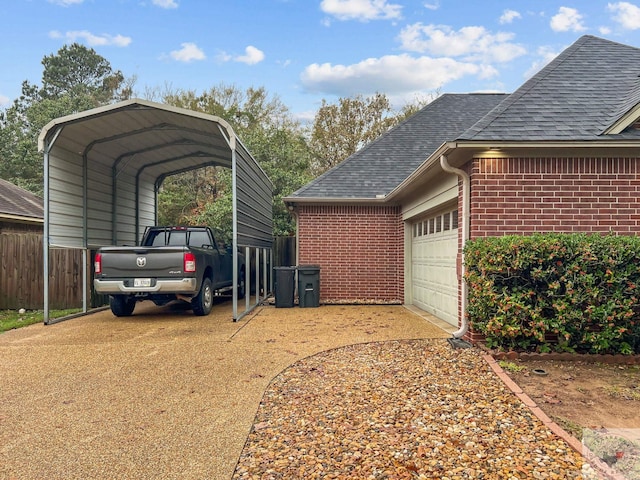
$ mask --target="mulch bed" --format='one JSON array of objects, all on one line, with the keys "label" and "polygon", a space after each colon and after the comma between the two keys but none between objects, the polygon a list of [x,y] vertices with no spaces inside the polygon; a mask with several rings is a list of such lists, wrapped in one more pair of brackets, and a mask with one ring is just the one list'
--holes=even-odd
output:
[{"label": "mulch bed", "polygon": [[361,344],[331,350],[299,361],[277,377],[268,388],[259,407],[253,427],[238,462],[233,479],[413,479],[418,478],[467,479],[597,478],[580,454],[551,432],[499,379],[482,358],[482,353],[477,348],[453,349],[444,339],[434,340],[408,340]]}]

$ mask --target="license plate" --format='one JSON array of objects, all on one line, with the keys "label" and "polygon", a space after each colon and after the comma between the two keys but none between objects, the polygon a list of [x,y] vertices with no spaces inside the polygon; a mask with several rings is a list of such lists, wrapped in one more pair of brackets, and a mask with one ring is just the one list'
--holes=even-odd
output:
[{"label": "license plate", "polygon": [[134,281],[134,287],[150,287],[151,285],[151,279],[149,278],[135,278]]}]

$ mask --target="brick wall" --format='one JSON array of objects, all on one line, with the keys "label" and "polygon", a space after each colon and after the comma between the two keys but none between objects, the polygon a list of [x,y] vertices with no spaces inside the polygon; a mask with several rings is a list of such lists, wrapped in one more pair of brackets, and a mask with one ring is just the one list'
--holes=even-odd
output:
[{"label": "brick wall", "polygon": [[299,264],[320,265],[320,303],[402,303],[404,290],[403,267],[404,229],[399,207],[378,206],[302,206],[298,207]]},{"label": "brick wall", "polygon": [[[630,158],[491,158],[475,159],[467,166],[471,179],[471,191],[470,234],[471,238],[540,232],[566,232],[605,233],[611,231],[623,234],[632,234],[640,231],[640,204],[638,197],[640,190],[640,159]],[[465,339],[474,342],[482,340],[484,336],[474,331],[472,326]]]},{"label": "brick wall", "polygon": [[640,231],[640,206],[638,195],[640,189],[639,166],[640,159],[632,158],[484,158],[472,160],[470,168],[471,179],[471,238],[511,234],[526,234],[536,232],[584,232],[589,233],[614,231],[623,234],[631,234]]}]

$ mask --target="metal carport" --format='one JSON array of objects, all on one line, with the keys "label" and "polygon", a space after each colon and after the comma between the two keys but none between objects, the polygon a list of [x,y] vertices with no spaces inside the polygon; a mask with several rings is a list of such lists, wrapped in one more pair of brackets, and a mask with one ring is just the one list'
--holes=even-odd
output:
[{"label": "metal carport", "polygon": [[[139,243],[145,227],[157,224],[157,191],[167,176],[207,166],[222,166],[232,169],[233,207],[233,252],[234,258],[233,321],[237,320],[250,311],[250,253],[255,255],[255,282],[260,279],[260,251],[262,255],[265,296],[267,291],[267,255],[271,255],[272,241],[272,184],[228,123],[219,117],[138,99],[133,99],[51,120],[41,131],[38,141],[39,151],[44,153],[44,322],[49,324],[49,249],[54,248],[83,249],[83,310],[87,312],[89,296],[89,251],[107,245],[134,245]],[[237,256],[239,247],[244,247],[247,257],[247,291],[245,311],[238,313],[237,280]],[[256,284],[255,306],[259,303],[260,289]]]}]

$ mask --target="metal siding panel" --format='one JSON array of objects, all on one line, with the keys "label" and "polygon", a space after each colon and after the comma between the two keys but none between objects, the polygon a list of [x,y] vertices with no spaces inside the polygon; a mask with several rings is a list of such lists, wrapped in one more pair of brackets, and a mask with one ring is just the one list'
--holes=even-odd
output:
[{"label": "metal siding panel", "polygon": [[116,183],[116,237],[118,245],[135,243],[135,228],[136,216],[135,203],[136,199],[135,194],[135,178],[122,174],[117,176]]},{"label": "metal siding panel", "polygon": [[237,154],[237,177],[238,241],[239,245],[247,245],[265,247],[271,247],[273,239],[272,226],[272,187],[262,170],[240,143]]},{"label": "metal siding panel", "polygon": [[49,214],[49,244],[54,245],[73,247],[83,247],[83,197],[82,156],[60,149],[53,148],[50,153],[49,182],[49,197],[50,201]]},{"label": "metal siding panel", "polygon": [[140,227],[139,232],[140,237],[144,233],[145,227],[154,225],[156,216],[155,189],[155,179],[149,175],[141,175],[139,183],[139,216],[138,223]]},{"label": "metal siding panel", "polygon": [[87,243],[90,245],[111,245],[112,241],[112,215],[113,211],[112,196],[112,180],[111,169],[104,158],[100,161],[94,158],[88,159],[87,186]]}]

